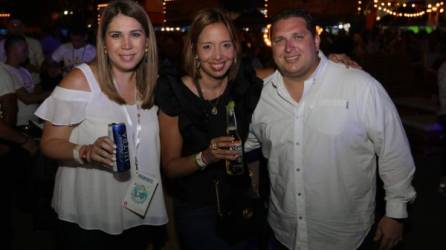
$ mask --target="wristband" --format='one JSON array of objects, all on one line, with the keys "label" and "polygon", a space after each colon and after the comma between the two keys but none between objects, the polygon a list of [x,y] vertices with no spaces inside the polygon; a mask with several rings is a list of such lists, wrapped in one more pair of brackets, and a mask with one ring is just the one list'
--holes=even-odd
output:
[{"label": "wristband", "polygon": [[203,152],[198,152],[200,153],[195,154],[194,159],[196,164],[202,172],[207,166],[207,163],[203,160],[202,153]]},{"label": "wristband", "polygon": [[81,148],[84,145],[77,144],[73,149],[73,159],[78,163],[82,165],[84,164],[84,162],[80,156],[80,153],[79,152]]}]

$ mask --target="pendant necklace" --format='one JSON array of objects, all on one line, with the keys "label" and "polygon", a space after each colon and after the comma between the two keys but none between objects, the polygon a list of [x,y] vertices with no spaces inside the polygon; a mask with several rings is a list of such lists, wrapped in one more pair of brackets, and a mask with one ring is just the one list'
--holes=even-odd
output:
[{"label": "pendant necklace", "polygon": [[224,94],[221,94],[217,97],[215,101],[206,100],[204,97],[201,87],[199,83],[198,79],[194,79],[193,81],[197,90],[198,93],[201,99],[208,102],[211,106],[211,114],[213,115],[217,115],[218,113],[218,105],[222,95]]}]

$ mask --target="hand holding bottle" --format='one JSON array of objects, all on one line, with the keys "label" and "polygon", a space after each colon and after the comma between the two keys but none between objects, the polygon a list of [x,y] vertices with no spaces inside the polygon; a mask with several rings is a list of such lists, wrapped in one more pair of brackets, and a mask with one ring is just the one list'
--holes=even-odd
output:
[{"label": "hand holding bottle", "polygon": [[243,174],[245,169],[243,157],[243,147],[241,138],[238,132],[237,120],[236,116],[235,107],[235,102],[231,100],[228,103],[226,107],[226,134],[234,139],[233,140],[232,144],[228,149],[235,155],[239,155],[234,159],[227,159],[225,163],[226,169],[226,173],[229,175],[239,175]]},{"label": "hand holding bottle", "polygon": [[236,144],[238,144],[234,141],[234,137],[230,136],[220,136],[222,137],[218,137],[211,139],[209,147],[205,150],[203,151],[203,155],[204,161],[208,164],[219,161],[220,160],[232,160],[237,159],[240,155],[239,153],[232,150],[230,149]]}]

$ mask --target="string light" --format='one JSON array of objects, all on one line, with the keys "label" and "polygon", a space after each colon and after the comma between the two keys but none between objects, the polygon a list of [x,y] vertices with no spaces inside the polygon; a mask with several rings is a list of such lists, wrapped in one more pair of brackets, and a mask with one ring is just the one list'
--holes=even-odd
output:
[{"label": "string light", "polygon": [[8,18],[12,15],[10,13],[0,13],[0,18]]},{"label": "string light", "polygon": [[163,32],[178,32],[183,30],[179,27],[161,27],[160,31],[161,30]]},{"label": "string light", "polygon": [[169,2],[173,2],[176,0],[163,0],[162,4],[163,14],[163,23],[166,24],[168,20],[167,19],[167,8],[168,8],[167,6]]},{"label": "string light", "polygon": [[265,18],[268,18],[268,0],[264,0],[264,14]]},{"label": "string light", "polygon": [[[263,35],[263,39],[266,46],[271,47],[270,32],[271,24],[267,24],[262,30]],[[264,0],[264,9],[260,11],[263,13],[263,14],[265,18],[268,18],[268,0]]]},{"label": "string light", "polygon": [[107,7],[108,5],[108,3],[104,3],[100,4],[97,4],[97,11],[98,13],[97,18],[97,22],[99,25],[101,18],[101,10]]},{"label": "string light", "polygon": [[[444,2],[437,2],[433,4],[427,4],[424,8],[419,4],[412,3],[410,6],[414,10],[418,5],[420,10],[416,12],[404,12],[398,11],[391,9],[393,4],[393,7],[399,7],[400,3],[385,2],[381,2],[378,0],[374,0],[373,3],[374,3],[373,7],[385,13],[393,16],[400,17],[413,18],[420,17],[428,13],[438,12],[439,13],[443,13],[444,11],[444,7],[443,9]],[[402,6],[403,8],[407,8],[408,4],[403,2]]]},{"label": "string light", "polygon": [[271,47],[270,32],[271,24],[269,24],[264,28],[263,29],[263,39],[266,46]]},{"label": "string light", "polygon": [[315,26],[317,34],[320,35],[321,35],[324,30],[321,26],[317,25],[316,24],[316,28]]}]

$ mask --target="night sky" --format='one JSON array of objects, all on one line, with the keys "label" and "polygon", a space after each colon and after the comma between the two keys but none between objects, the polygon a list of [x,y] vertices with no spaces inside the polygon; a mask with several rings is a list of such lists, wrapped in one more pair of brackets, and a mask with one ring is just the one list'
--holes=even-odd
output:
[{"label": "night sky", "polygon": [[[38,0],[34,1],[26,0],[0,0],[0,11],[9,12],[11,13],[13,18],[17,18],[21,19],[29,26],[46,26],[50,24],[64,23],[71,21],[71,19],[78,20],[87,20],[95,17],[96,13],[96,2],[105,2],[107,1],[85,0]],[[63,16],[63,10],[74,10],[74,14],[70,16]]]},{"label": "night sky", "polygon": [[[108,0],[36,0],[32,1],[28,0],[0,0],[0,11],[9,12],[15,17],[22,19],[27,25],[44,25],[50,23],[54,23],[55,19],[53,19],[56,12],[61,16],[63,16],[63,10],[74,10],[76,18],[87,19],[96,14],[96,4],[101,3],[108,2]],[[255,8],[256,3],[261,0],[219,0],[220,4],[221,4],[228,9],[233,10],[242,9],[246,10],[247,9]]]}]

